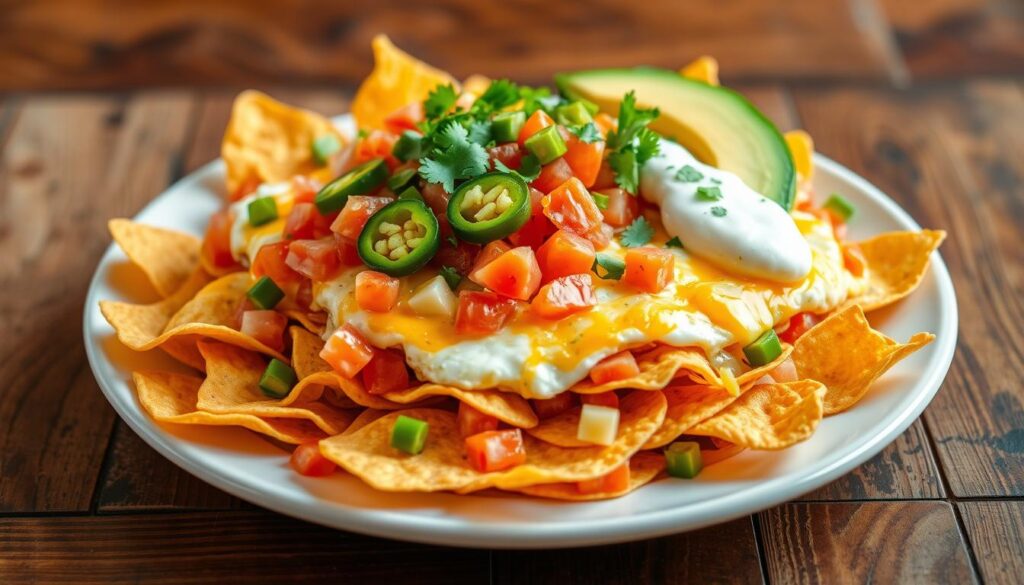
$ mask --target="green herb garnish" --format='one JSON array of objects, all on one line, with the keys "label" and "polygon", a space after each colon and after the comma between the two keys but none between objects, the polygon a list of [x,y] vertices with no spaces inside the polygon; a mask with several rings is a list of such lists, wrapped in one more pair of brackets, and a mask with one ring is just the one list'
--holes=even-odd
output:
[{"label": "green herb garnish", "polygon": [[620,239],[623,246],[628,247],[638,247],[649,243],[654,234],[654,229],[646,219],[642,216],[635,219],[621,234]]},{"label": "green herb garnish", "polygon": [[592,267],[592,272],[601,279],[608,280],[620,280],[625,270],[625,262],[618,257],[602,253],[598,253],[595,258],[595,261]]}]

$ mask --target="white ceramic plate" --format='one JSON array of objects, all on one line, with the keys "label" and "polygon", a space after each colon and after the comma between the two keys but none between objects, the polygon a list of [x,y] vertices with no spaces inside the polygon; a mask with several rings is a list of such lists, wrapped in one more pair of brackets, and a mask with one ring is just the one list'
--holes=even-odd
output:
[{"label": "white ceramic plate", "polygon": [[[824,420],[811,440],[780,452],[747,452],[705,470],[696,480],[662,480],[616,500],[593,503],[568,503],[517,496],[430,494],[391,494],[373,490],[355,478],[339,472],[328,479],[310,479],[291,472],[286,451],[240,428],[165,425],[156,423],[141,410],[130,382],[130,371],[145,368],[181,368],[159,351],[138,354],[121,346],[98,309],[99,299],[119,299],[141,302],[156,300],[149,286],[113,244],[97,266],[84,309],[84,337],[91,367],[106,397],[131,428],[162,455],[199,478],[242,499],[291,516],[341,529],[404,540],[473,547],[544,548],[619,542],[690,530],[753,513],[799,496],[844,475],[888,445],[918,417],[937,391],[952,359],[957,332],[957,310],[953,287],[946,268],[937,252],[922,284],[909,300],[871,317],[875,326],[901,342],[920,330],[935,332],[937,340],[886,374],[854,409]],[[135,217],[139,221],[201,235],[208,218],[221,205],[224,165],[216,160],[175,184]],[[842,192],[859,210],[850,228],[853,240],[890,230],[919,229],[918,225],[888,197],[849,170],[819,154],[815,182],[816,193]]]}]

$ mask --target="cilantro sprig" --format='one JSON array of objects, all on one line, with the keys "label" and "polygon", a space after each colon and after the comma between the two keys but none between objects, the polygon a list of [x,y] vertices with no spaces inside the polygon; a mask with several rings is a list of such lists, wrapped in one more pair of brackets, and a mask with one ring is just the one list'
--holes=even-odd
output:
[{"label": "cilantro sprig", "polygon": [[625,268],[625,262],[621,259],[615,256],[604,253],[597,253],[592,268],[592,272],[599,278],[606,280],[620,280],[624,274]]},{"label": "cilantro sprig", "polygon": [[488,155],[483,146],[469,139],[469,131],[459,123],[452,123],[445,126],[438,135],[433,137],[434,147],[427,156],[420,159],[420,175],[428,182],[441,184],[448,193],[454,192],[456,181],[470,179],[488,172]]},{"label": "cilantro sprig", "polygon": [[642,109],[636,106],[635,91],[629,91],[620,103],[618,123],[618,129],[609,133],[607,141],[608,148],[612,150],[609,161],[615,174],[615,181],[621,188],[635,195],[639,188],[639,169],[645,162],[659,153],[659,136],[646,127],[660,115],[659,108]]},{"label": "cilantro sprig", "polygon": [[642,246],[650,242],[654,234],[654,229],[645,217],[642,216],[635,219],[620,235],[620,240],[623,246],[628,247],[637,247]]}]

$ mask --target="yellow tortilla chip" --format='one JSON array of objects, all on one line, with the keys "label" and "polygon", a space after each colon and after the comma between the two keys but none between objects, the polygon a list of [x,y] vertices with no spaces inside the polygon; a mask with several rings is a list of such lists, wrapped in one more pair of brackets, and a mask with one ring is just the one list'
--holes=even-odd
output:
[{"label": "yellow tortilla chip", "polygon": [[206,362],[207,376],[199,390],[196,406],[199,410],[220,414],[248,414],[264,418],[292,418],[308,420],[330,435],[341,433],[351,422],[355,415],[349,411],[337,408],[318,400],[319,392],[311,398],[298,387],[281,399],[268,398],[259,388],[258,382],[266,366],[264,359],[256,353],[218,342],[199,341],[198,348]]},{"label": "yellow tortilla chip", "polygon": [[349,426],[342,434],[345,435],[351,434],[375,421],[380,418],[388,414],[389,411],[367,408],[358,414]]},{"label": "yellow tortilla chip", "polygon": [[886,233],[856,244],[862,252],[867,264],[868,283],[864,292],[849,300],[844,306],[860,305],[864,311],[871,311],[892,304],[910,294],[920,283],[929,265],[931,253],[939,247],[946,235],[942,230],[923,230],[919,232],[896,232]]},{"label": "yellow tortilla chip", "polygon": [[687,78],[703,82],[716,87],[720,85],[719,76],[719,65],[716,59],[713,57],[705,55],[698,58],[684,67],[679,71],[681,75]]},{"label": "yellow tortilla chip", "polygon": [[[448,411],[418,408],[388,414],[351,434],[335,436],[321,442],[321,452],[328,458],[374,487],[384,491],[429,491],[456,490],[464,493],[494,487],[513,489],[541,483],[572,482],[595,478],[606,474],[627,461],[660,425],[665,413],[665,400],[660,392],[633,392],[622,401],[620,427],[623,431],[611,446],[565,449],[525,436],[526,462],[510,470],[486,473],[477,472],[464,459],[464,441],[459,434],[455,414]],[[389,446],[389,440],[394,421],[400,414],[426,421],[429,425],[429,434],[424,451],[417,455],[407,455]]]},{"label": "yellow tortilla chip", "polygon": [[808,181],[813,177],[814,167],[813,161],[814,145],[812,137],[805,130],[792,130],[784,134],[784,138],[788,148],[794,161],[794,164],[802,182]]},{"label": "yellow tortilla chip", "polygon": [[664,391],[668,406],[665,419],[662,425],[644,446],[644,449],[658,448],[667,445],[691,428],[721,411],[737,400],[738,396],[732,394],[724,389],[705,385],[668,386]]},{"label": "yellow tortilla chip", "polygon": [[315,314],[300,310],[285,308],[280,308],[279,311],[290,319],[299,323],[309,332],[319,335],[323,333],[325,325],[323,322],[316,320]]},{"label": "yellow tortilla chip", "polygon": [[250,177],[256,177],[263,182],[279,182],[288,180],[297,175],[313,176],[323,181],[331,179],[333,172],[329,166],[320,166],[313,160],[312,143],[318,138],[332,134],[343,145],[345,140],[326,117],[311,111],[289,106],[255,90],[247,90],[237,96],[223,140],[221,152],[227,168],[227,185],[229,194]]},{"label": "yellow tortilla chip", "polygon": [[717,449],[701,449],[701,458],[703,467],[707,467],[728,459],[737,455],[746,449],[746,447],[733,444],[728,444]]},{"label": "yellow tortilla chip", "polygon": [[571,391],[581,394],[593,394],[626,388],[646,390],[656,390],[666,387],[682,370],[716,377],[713,369],[701,350],[690,348],[677,348],[665,347],[636,356],[640,374],[633,377],[597,385],[588,379],[583,380],[572,387]]},{"label": "yellow tortilla chip", "polygon": [[289,328],[292,339],[292,366],[299,380],[320,372],[331,372],[331,367],[319,355],[325,344],[321,338],[303,328],[294,326]]},{"label": "yellow tortilla chip", "polygon": [[195,410],[202,378],[179,374],[159,372],[134,372],[133,377],[141,405],[155,420],[179,424],[225,426],[240,426],[287,443],[296,444],[323,438],[326,434],[309,421],[298,419],[262,418],[247,414],[217,414]]},{"label": "yellow tortilla chip", "polygon": [[332,370],[323,372],[317,372],[300,379],[293,392],[298,391],[305,392],[309,386],[321,386],[339,391],[356,404],[363,407],[384,410],[392,410],[404,408],[404,406],[386,399],[379,395],[369,393],[363,386],[360,380],[343,378]]},{"label": "yellow tortilla chip", "polygon": [[823,403],[825,388],[821,383],[811,380],[801,380],[784,384],[766,384],[754,386],[716,415],[687,430],[685,434],[716,437],[746,448],[762,450],[774,450],[783,449],[810,437],[823,417]]},{"label": "yellow tortilla chip", "polygon": [[614,492],[580,493],[576,483],[566,483],[538,484],[517,489],[513,491],[533,496],[570,501],[590,501],[616,498],[627,494],[652,481],[665,469],[665,457],[659,453],[639,452],[630,459],[630,480],[627,489]]},{"label": "yellow tortilla chip", "polygon": [[134,222],[127,219],[113,219],[108,222],[108,228],[114,240],[132,262],[142,270],[157,292],[163,297],[168,297],[177,292],[195,270],[199,260],[200,240],[191,235]]},{"label": "yellow tortilla chip", "polygon": [[454,387],[436,384],[425,384],[418,387],[383,395],[386,399],[402,404],[408,404],[433,396],[449,396],[467,404],[481,412],[495,417],[513,426],[526,429],[538,425],[538,420],[527,400],[516,394],[494,390],[464,390]]},{"label": "yellow tortilla chip", "polygon": [[851,306],[832,315],[812,328],[797,340],[793,358],[799,377],[820,381],[827,389],[824,402],[825,414],[834,414],[850,408],[863,397],[873,382],[895,364],[932,341],[935,336],[929,333],[916,333],[906,344],[900,344],[871,328],[860,306]]},{"label": "yellow tortilla chip", "polygon": [[[734,376],[736,385],[741,389],[745,389],[762,377],[772,371],[789,358],[793,350],[793,346],[783,343],[782,346],[783,351],[776,359],[767,364],[747,371],[737,376]],[[729,389],[729,386],[723,378],[720,372],[709,367],[706,371],[695,371],[693,377],[696,382],[705,384],[716,388]]]},{"label": "yellow tortilla chip", "polygon": [[439,85],[453,84],[458,91],[458,84],[449,74],[428,65],[395,47],[386,35],[377,35],[372,42],[375,65],[373,70],[360,86],[352,103],[351,111],[360,128],[384,128],[385,117],[402,107],[411,103],[425,100],[430,92]]}]

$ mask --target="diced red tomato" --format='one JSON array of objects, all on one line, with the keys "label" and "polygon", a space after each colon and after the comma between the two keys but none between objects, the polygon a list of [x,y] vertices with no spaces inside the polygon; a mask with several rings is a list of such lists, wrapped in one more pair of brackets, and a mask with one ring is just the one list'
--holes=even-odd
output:
[{"label": "diced red tomato", "polygon": [[602,161],[605,145],[605,141],[598,141],[591,143],[582,142],[579,138],[571,134],[566,141],[568,151],[562,156],[571,168],[575,176],[588,188],[594,184],[598,176]]},{"label": "diced red tomato", "polygon": [[574,176],[572,169],[563,158],[559,158],[554,161],[542,167],[539,176],[531,182],[531,186],[545,193],[549,192],[561,185]]},{"label": "diced red tomato", "polygon": [[622,278],[623,282],[642,291],[650,293],[656,293],[664,289],[673,278],[675,256],[668,250],[650,247],[629,248],[625,256],[625,271]]},{"label": "diced red tomato", "polygon": [[284,231],[284,237],[288,239],[313,239],[317,220],[320,214],[314,203],[296,203],[293,207],[286,220]]},{"label": "diced red tomato", "polygon": [[392,202],[393,198],[385,197],[356,195],[350,196],[337,218],[331,225],[331,230],[339,236],[353,242],[357,240],[363,228],[370,217],[382,208]]},{"label": "diced red tomato", "polygon": [[523,246],[511,249],[472,273],[469,279],[501,295],[520,300],[527,300],[537,292],[541,282],[541,271],[532,248]]},{"label": "diced red tomato", "polygon": [[593,382],[598,385],[610,382],[626,379],[639,375],[639,368],[633,354],[627,350],[618,353],[608,357],[596,364],[590,371],[590,377]]},{"label": "diced red tomato", "polygon": [[596,305],[597,300],[593,292],[593,285],[589,274],[574,274],[557,278],[541,287],[538,293],[531,303],[531,309],[534,314],[547,319],[560,319],[572,314],[587,310]]},{"label": "diced red tomato", "polygon": [[202,252],[208,262],[213,266],[220,268],[225,268],[235,266],[236,262],[232,255],[230,242],[232,222],[229,209],[225,209],[211,216],[203,241]]},{"label": "diced red tomato", "polygon": [[349,267],[362,265],[362,260],[358,253],[358,248],[355,242],[353,242],[336,235],[335,238],[337,244],[341,265]]},{"label": "diced red tomato", "polygon": [[397,140],[397,136],[389,132],[378,130],[373,130],[366,136],[362,138],[357,142],[353,156],[352,163],[356,165],[378,158],[384,159],[391,170],[398,166],[399,161],[392,156],[392,152],[394,145]]},{"label": "diced red tomato", "polygon": [[548,399],[532,399],[531,402],[533,409],[539,418],[542,420],[556,416],[568,410],[576,405],[578,394],[567,391]]},{"label": "diced red tomato", "polygon": [[844,242],[841,246],[845,268],[855,277],[862,277],[867,266],[867,261],[860,247],[856,244],[845,244]]},{"label": "diced red tomato", "polygon": [[468,291],[462,291],[459,295],[459,304],[455,321],[456,332],[462,334],[487,334],[495,332],[501,329],[513,315],[516,309],[516,304],[514,300],[502,297],[492,292]]},{"label": "diced red tomato", "polygon": [[334,238],[329,237],[316,240],[296,240],[291,243],[286,260],[287,265],[300,274],[315,281],[327,281],[336,275],[340,268],[340,258],[338,246]]},{"label": "diced red tomato", "polygon": [[627,462],[607,474],[598,478],[577,482],[577,491],[581,494],[592,494],[601,493],[613,494],[623,492],[629,488],[630,480],[630,470],[629,463]]},{"label": "diced red tomato", "polygon": [[288,283],[297,282],[302,276],[287,265],[286,260],[291,242],[284,241],[265,245],[260,248],[252,262],[251,271],[254,277],[258,278],[265,275],[270,277],[277,285],[283,287]]},{"label": "diced red tomato", "polygon": [[527,139],[546,127],[554,125],[554,120],[542,110],[538,109],[527,119],[518,136],[518,144],[523,145]]},{"label": "diced red tomato", "polygon": [[585,237],[592,243],[596,250],[602,250],[609,245],[614,235],[614,229],[607,224],[602,222],[597,229],[587,233]]},{"label": "diced red tomato", "polygon": [[581,394],[581,400],[582,404],[588,404],[613,408],[619,408],[619,401],[618,396],[614,390],[601,393],[593,394]]},{"label": "diced red tomato", "polygon": [[334,370],[344,377],[352,378],[370,362],[374,356],[375,352],[373,347],[365,341],[361,334],[350,325],[346,324],[334,332],[328,339],[320,353],[320,357],[324,359]]},{"label": "diced red tomato", "polygon": [[336,465],[321,454],[318,440],[314,440],[298,445],[293,452],[290,461],[293,468],[301,475],[313,477],[320,477],[332,474],[336,469]]},{"label": "diced red tomato", "polygon": [[313,203],[316,195],[323,186],[318,180],[302,175],[296,175],[291,180],[294,203]]},{"label": "diced red tomato", "polygon": [[464,402],[460,402],[458,410],[457,421],[459,430],[462,437],[469,437],[484,432],[497,430],[498,426],[498,419],[491,415],[483,413]]},{"label": "diced red tomato", "polygon": [[508,237],[509,241],[516,246],[528,246],[536,249],[557,229],[543,213],[542,200],[545,194],[534,187],[530,190],[531,204],[531,216],[519,230]]},{"label": "diced red tomato", "polygon": [[778,335],[780,340],[793,345],[798,339],[821,320],[819,317],[811,313],[804,312],[794,315],[789,321],[788,327]]},{"label": "diced red tomato", "polygon": [[594,245],[588,240],[572,232],[564,230],[558,230],[542,245],[538,249],[536,255],[543,277],[543,282],[550,282],[556,278],[573,274],[583,274],[588,273],[593,265],[596,256]]},{"label": "diced red tomato", "polygon": [[391,132],[395,134],[400,134],[406,130],[418,130],[418,123],[424,121],[424,110],[422,101],[416,101],[402,107],[385,117],[384,122],[385,127]]},{"label": "diced red tomato", "polygon": [[467,274],[472,270],[475,260],[480,252],[480,246],[459,240],[454,247],[447,239],[443,239],[437,252],[431,262],[434,266],[441,267],[448,266],[454,268],[459,274]]},{"label": "diced red tomato", "polygon": [[355,284],[355,296],[357,304],[361,309],[374,312],[389,312],[397,303],[400,285],[399,279],[377,271],[367,270],[356,275]]},{"label": "diced red tomato", "polygon": [[607,188],[597,192],[608,197],[608,204],[606,209],[601,210],[605,222],[613,227],[625,227],[631,224],[639,214],[639,202],[638,197],[634,196],[619,188]]},{"label": "diced red tomato", "polygon": [[233,202],[242,199],[256,190],[260,185],[262,181],[257,175],[250,175],[244,180],[243,180],[229,196],[229,200]]},{"label": "diced red tomato", "polygon": [[603,217],[593,198],[579,179],[573,177],[550,192],[542,199],[543,213],[559,228],[564,229],[585,237],[589,234],[598,230],[603,222]]},{"label": "diced red tomato", "polygon": [[482,268],[499,257],[512,249],[509,245],[502,240],[494,240],[484,246],[476,257],[474,262],[469,272],[471,274]]},{"label": "diced red tomato", "polygon": [[248,335],[272,349],[279,351],[284,350],[284,333],[288,323],[287,317],[273,310],[247,310],[242,314],[240,328],[241,333]]},{"label": "diced red tomato", "polygon": [[511,468],[526,462],[526,452],[522,436],[521,430],[517,428],[498,431],[487,431],[465,438],[465,446],[467,459],[471,466],[478,471],[483,472],[497,471]]},{"label": "diced red tomato", "polygon": [[602,163],[592,188],[598,190],[613,188],[617,188],[618,186],[615,180],[615,174],[609,162],[605,159]]},{"label": "diced red tomato", "polygon": [[451,194],[445,191],[444,187],[440,184],[436,183],[427,183],[421,190],[421,194],[427,204],[439,218],[444,217],[446,214],[448,204]]},{"label": "diced red tomato", "polygon": [[389,349],[374,349],[372,358],[361,371],[361,376],[366,390],[372,394],[382,394],[404,390],[409,387],[409,375],[404,356],[400,351]]},{"label": "diced red tomato", "polygon": [[295,295],[295,302],[301,309],[309,309],[311,306],[313,301],[312,280],[303,277],[297,289]]},{"label": "diced red tomato", "polygon": [[489,158],[493,161],[499,161],[509,168],[515,170],[520,168],[522,159],[525,153],[520,145],[516,141],[495,146],[488,149]]}]

